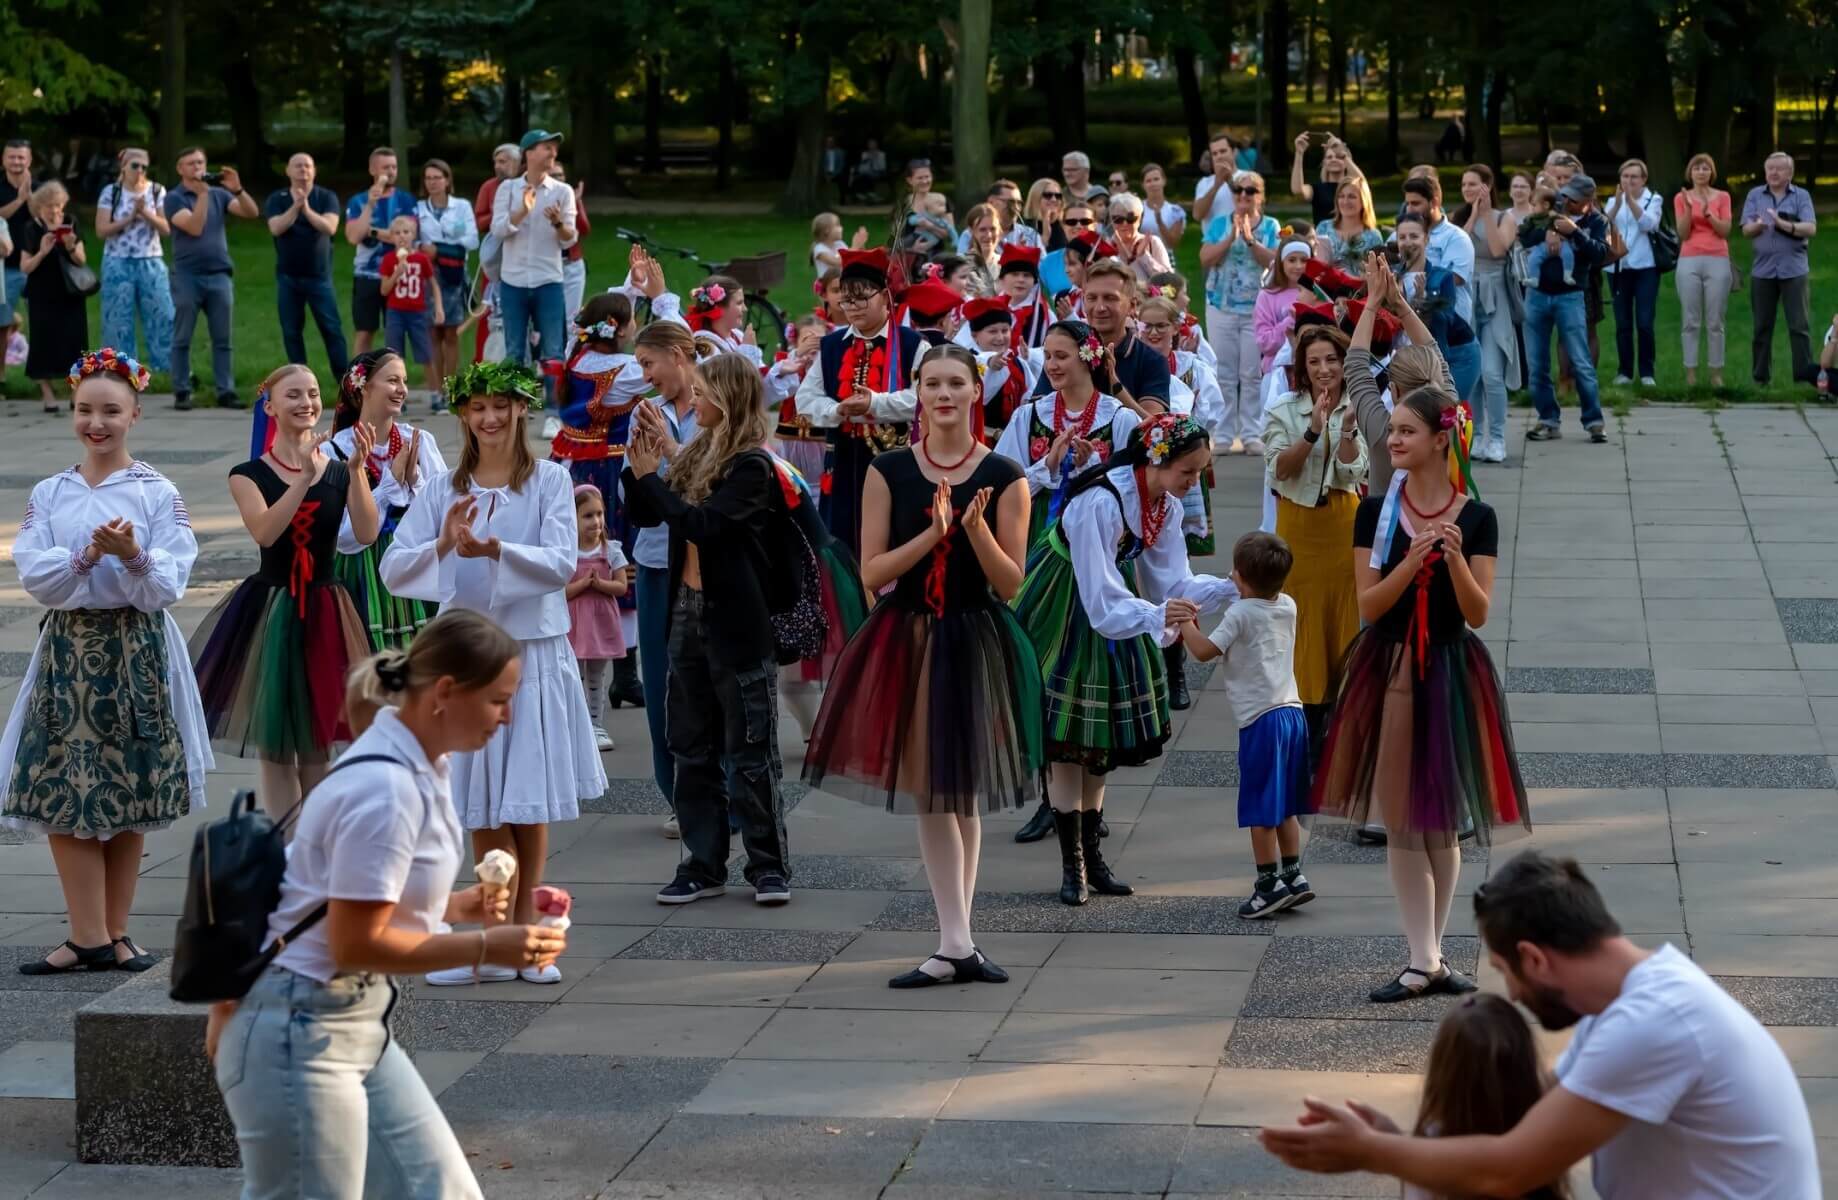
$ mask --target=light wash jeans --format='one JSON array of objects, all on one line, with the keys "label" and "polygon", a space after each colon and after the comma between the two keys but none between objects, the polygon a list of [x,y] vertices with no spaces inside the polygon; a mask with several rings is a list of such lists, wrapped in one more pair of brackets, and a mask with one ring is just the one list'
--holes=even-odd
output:
[{"label": "light wash jeans", "polygon": [[1261,392],[1261,355],[1256,342],[1253,315],[1228,312],[1209,305],[1206,310],[1207,334],[1217,360],[1216,374],[1223,396],[1224,417],[1218,432],[1220,444],[1215,450],[1228,450],[1234,437],[1242,440],[1261,439],[1264,422]]},{"label": "light wash jeans", "polygon": [[529,329],[534,325],[539,341],[536,356],[538,362],[566,357],[564,341],[569,314],[565,313],[565,297],[563,283],[546,284],[531,288],[520,287],[499,281],[499,302],[505,333],[505,356],[511,361],[527,365],[531,360]]},{"label": "light wash jeans", "polygon": [[387,977],[371,974],[343,976],[322,984],[281,967],[271,967],[255,984],[223,1032],[216,1061],[217,1082],[236,1130],[244,1174],[243,1200],[479,1200],[483,1195],[452,1129],[408,1056],[390,1037],[386,1022],[397,993]]},{"label": "light wash jeans", "polygon": [[[168,366],[173,327],[174,308],[167,266],[162,258],[114,256],[104,254],[100,276],[100,304],[103,327],[103,344],[140,358],[150,371],[164,371]],[[143,358],[136,349],[136,315],[147,344]]]}]

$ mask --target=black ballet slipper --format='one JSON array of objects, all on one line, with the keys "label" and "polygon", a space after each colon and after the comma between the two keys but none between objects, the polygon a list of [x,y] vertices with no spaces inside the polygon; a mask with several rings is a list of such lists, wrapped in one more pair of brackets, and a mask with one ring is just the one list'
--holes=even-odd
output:
[{"label": "black ballet slipper", "polygon": [[1439,972],[1431,977],[1428,985],[1425,990],[1432,993],[1448,995],[1464,995],[1478,991],[1478,984],[1471,978],[1456,971],[1445,962]]},{"label": "black ballet slipper", "polygon": [[55,965],[45,959],[24,963],[19,966],[19,973],[30,976],[43,976],[82,971],[104,971],[116,969],[113,943],[85,948],[67,940],[62,945],[74,954],[74,961],[66,965]]},{"label": "black ballet slipper", "polygon": [[125,948],[131,953],[127,960],[119,960],[114,964],[117,969],[131,973],[138,973],[148,970],[157,963],[157,959],[140,946],[127,934],[111,940],[111,952],[117,945]]},{"label": "black ballet slipper", "polygon": [[[1375,1003],[1388,1004],[1416,998],[1429,993],[1433,985],[1432,977],[1428,973],[1412,968],[1406,968],[1392,981],[1372,991],[1368,998]],[[1405,982],[1406,976],[1414,976],[1424,981],[1421,986],[1413,987]]]}]

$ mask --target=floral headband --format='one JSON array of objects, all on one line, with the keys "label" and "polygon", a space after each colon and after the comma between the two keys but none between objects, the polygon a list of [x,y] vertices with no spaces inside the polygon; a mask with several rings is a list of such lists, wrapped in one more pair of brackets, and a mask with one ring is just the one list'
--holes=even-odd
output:
[{"label": "floral headband", "polygon": [[614,322],[601,321],[590,325],[580,326],[577,339],[581,343],[596,340],[617,344],[619,337],[619,328]]},{"label": "floral headband", "polygon": [[144,392],[150,383],[150,375],[147,369],[135,359],[110,347],[104,347],[84,354],[73,363],[68,372],[68,383],[74,389],[84,378],[103,373],[113,374],[123,379],[137,393]]},{"label": "floral headband", "polygon": [[502,395],[525,401],[531,410],[540,410],[545,406],[541,378],[527,366],[508,361],[474,363],[464,368],[447,381],[446,392],[450,410],[457,414],[471,397],[479,396]]},{"label": "floral headband", "polygon": [[1170,413],[1161,413],[1151,418],[1140,426],[1142,441],[1150,463],[1157,466],[1163,466],[1171,457],[1175,443],[1203,434],[1200,426],[1189,417]]},{"label": "floral headband", "polygon": [[706,310],[718,307],[726,301],[728,293],[725,287],[719,284],[711,284],[692,289],[690,294],[693,307],[700,310]]},{"label": "floral headband", "polygon": [[1178,299],[1179,290],[1175,285],[1169,284],[1164,284],[1153,288],[1151,292],[1160,296],[1165,299],[1172,300]]},{"label": "floral headband", "polygon": [[1108,350],[1095,334],[1090,334],[1080,344],[1078,348],[1078,356],[1080,361],[1091,367],[1095,367],[1104,361]]}]

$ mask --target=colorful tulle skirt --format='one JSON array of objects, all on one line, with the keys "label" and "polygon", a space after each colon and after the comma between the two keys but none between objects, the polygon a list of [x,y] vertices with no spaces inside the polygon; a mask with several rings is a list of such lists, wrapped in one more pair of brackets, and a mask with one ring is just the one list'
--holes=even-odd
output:
[{"label": "colorful tulle skirt", "polygon": [[360,621],[365,627],[371,644],[378,649],[405,648],[419,630],[437,614],[438,606],[425,601],[398,597],[390,593],[380,580],[377,565],[393,541],[394,521],[373,543],[357,553],[336,555],[333,566],[333,577],[348,590]]},{"label": "colorful tulle skirt", "polygon": [[350,667],[372,653],[368,634],[345,587],[332,581],[306,585],[303,599],[296,599],[286,588],[255,577],[244,581],[213,608],[192,636],[189,647],[214,749],[235,756],[281,762],[322,763],[330,758],[333,744],[352,737],[342,718],[345,686]]},{"label": "colorful tulle skirt", "polygon": [[1531,828],[1528,798],[1517,763],[1503,688],[1485,644],[1471,632],[1427,647],[1420,664],[1405,642],[1389,640],[1369,628],[1351,645],[1314,783],[1310,807],[1358,824],[1383,823],[1393,846],[1445,849],[1470,833],[1482,844],[1523,834]]},{"label": "colorful tulle skirt", "polygon": [[811,735],[804,775],[809,784],[892,812],[970,816],[1033,805],[1045,759],[1040,700],[1042,684],[1035,654],[1012,610],[1000,605],[950,612],[941,617],[884,602],[877,606],[840,656]]},{"label": "colorful tulle skirt", "polygon": [[[1171,735],[1168,689],[1163,653],[1148,635],[1119,640],[1106,639],[1092,628],[1080,598],[1074,569],[1061,530],[1055,525],[1029,555],[1027,574],[1014,603],[1017,616],[1035,650],[1044,688],[1044,728],[1048,761],[1075,763],[1097,774],[1154,760]],[[1133,564],[1119,565],[1126,584],[1134,588]]]},{"label": "colorful tulle skirt", "polygon": [[829,621],[823,651],[817,656],[800,661],[800,677],[804,682],[821,683],[829,679],[846,646],[868,619],[871,599],[862,581],[854,559],[838,541],[829,540],[816,547],[823,609]]}]

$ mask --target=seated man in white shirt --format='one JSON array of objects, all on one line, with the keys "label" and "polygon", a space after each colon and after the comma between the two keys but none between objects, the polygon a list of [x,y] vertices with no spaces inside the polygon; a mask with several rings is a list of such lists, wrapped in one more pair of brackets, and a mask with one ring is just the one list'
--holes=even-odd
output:
[{"label": "seated man in white shirt", "polygon": [[1293,1167],[1324,1173],[1362,1170],[1389,1175],[1439,1195],[1520,1196],[1560,1179],[1576,1163],[1593,1154],[1593,1183],[1602,1200],[1733,1200],[1752,1197],[1811,1200],[1822,1193],[1809,1109],[1785,1052],[1756,1019],[1676,947],[1646,951],[1624,937],[1597,890],[1576,862],[1526,851],[1499,869],[1473,893],[1476,922],[1494,967],[1505,977],[1511,996],[1550,1030],[1576,1029],[1556,1068],[1556,1083],[1513,1129],[1501,1136],[1408,1137],[1371,1110],[1309,1100],[1309,1125],[1263,1130],[1264,1146]]}]

